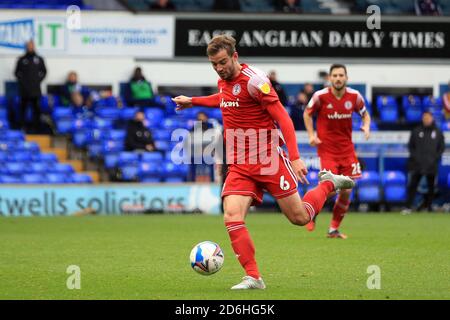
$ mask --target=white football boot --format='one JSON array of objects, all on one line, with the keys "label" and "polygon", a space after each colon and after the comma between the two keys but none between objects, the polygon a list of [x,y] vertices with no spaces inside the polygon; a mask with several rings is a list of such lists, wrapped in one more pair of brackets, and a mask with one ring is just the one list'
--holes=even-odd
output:
[{"label": "white football boot", "polygon": [[250,276],[245,276],[240,283],[236,285],[231,288],[233,290],[238,290],[257,289],[263,289],[267,288],[262,278],[256,279]]},{"label": "white football boot", "polygon": [[355,185],[355,183],[350,177],[342,175],[338,175],[334,174],[330,171],[325,170],[321,170],[318,174],[319,180],[320,182],[325,181],[327,180],[332,182],[334,186],[336,191],[342,189],[352,189]]}]

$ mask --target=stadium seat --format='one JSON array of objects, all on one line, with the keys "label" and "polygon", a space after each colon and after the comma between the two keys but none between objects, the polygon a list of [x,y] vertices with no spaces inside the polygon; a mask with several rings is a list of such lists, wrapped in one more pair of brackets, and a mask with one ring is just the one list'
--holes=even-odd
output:
[{"label": "stadium seat", "polygon": [[17,176],[23,173],[26,166],[26,163],[18,162],[7,162],[4,167],[6,170],[8,174]]},{"label": "stadium seat", "polygon": [[103,107],[105,108],[100,108],[96,110],[96,114],[101,118],[106,120],[110,120],[114,121],[119,119],[121,115],[121,111],[118,108],[114,107]]},{"label": "stadium seat", "polygon": [[139,162],[139,157],[138,153],[125,151],[124,152],[120,152],[119,155],[118,162],[120,166],[131,163],[136,164]]},{"label": "stadium seat", "polygon": [[118,140],[104,140],[102,143],[102,152],[106,154],[113,153],[117,153],[123,151],[124,147],[124,141],[122,140],[116,139]]},{"label": "stadium seat", "polygon": [[44,162],[48,164],[48,165],[52,165],[57,162],[58,162],[58,158],[57,158],[56,154],[50,153],[40,153],[32,156],[33,161],[38,162]]},{"label": "stadium seat", "polygon": [[21,179],[21,183],[22,182],[26,184],[38,184],[46,182],[42,174],[23,174]]},{"label": "stadium seat", "polygon": [[7,120],[1,119],[0,120],[0,132],[5,131],[9,129],[9,122]]},{"label": "stadium seat", "polygon": [[88,145],[87,148],[89,158],[94,159],[101,157],[102,154],[104,149],[103,150],[104,146],[103,143],[97,142],[95,142]]},{"label": "stadium seat", "polygon": [[357,180],[357,185],[360,186],[364,186],[373,185],[378,187],[380,185],[381,181],[379,174],[375,171],[366,170],[362,172],[362,174],[361,178]]},{"label": "stadium seat", "polygon": [[45,176],[45,182],[51,184],[64,184],[68,182],[69,182],[68,175],[64,173],[47,173]]},{"label": "stadium seat", "polygon": [[382,200],[381,199],[380,189],[378,185],[366,185],[358,187],[357,191],[358,197],[359,202],[368,203],[378,202]]},{"label": "stadium seat", "polygon": [[127,181],[135,181],[139,178],[138,177],[140,170],[139,166],[140,165],[131,163],[129,164],[120,165],[120,169],[122,180]]},{"label": "stadium seat", "polygon": [[72,165],[63,163],[57,163],[49,167],[49,173],[55,173],[66,174],[70,174],[74,172],[74,167],[73,169]]},{"label": "stadium seat", "polygon": [[13,176],[1,174],[0,177],[0,183],[3,184],[17,184],[21,183],[21,179],[15,176]]},{"label": "stadium seat", "polygon": [[113,153],[106,153],[103,158],[105,168],[108,169],[112,169],[116,167],[118,163],[119,159],[119,153],[115,152],[111,152]]},{"label": "stadium seat", "polygon": [[386,106],[380,109],[380,119],[382,122],[389,123],[394,123],[398,121],[398,111],[397,107],[390,107]]},{"label": "stadium seat", "polygon": [[73,183],[80,183],[89,184],[93,183],[92,177],[90,175],[84,174],[79,174],[75,173],[70,176],[70,181]]},{"label": "stadium seat", "polygon": [[72,119],[74,118],[72,109],[70,107],[60,106],[56,106],[53,111],[52,115],[54,120],[56,121],[62,119]]},{"label": "stadium seat", "polygon": [[162,162],[163,158],[163,154],[159,152],[145,152],[141,154],[141,161],[146,162]]},{"label": "stadium seat", "polygon": [[126,135],[126,131],[124,130],[110,130],[105,134],[105,138],[112,140],[122,141],[125,139]]},{"label": "stadium seat", "polygon": [[422,108],[422,102],[419,96],[409,95],[406,95],[402,96],[402,107],[404,111],[406,111],[411,108],[415,108],[421,110]]},{"label": "stadium seat", "polygon": [[126,108],[122,108],[120,114],[120,119],[124,121],[128,121],[134,118],[134,117],[136,113],[139,109],[137,108],[128,107]]},{"label": "stadium seat", "polygon": [[106,130],[112,130],[113,128],[113,121],[110,119],[105,119],[96,117],[93,122],[93,129]]},{"label": "stadium seat", "polygon": [[72,137],[72,141],[75,146],[79,148],[84,148],[91,140],[91,131],[88,129],[84,129],[79,131],[74,132]]},{"label": "stadium seat", "polygon": [[407,122],[410,123],[416,123],[421,121],[423,112],[421,108],[417,106],[409,106],[405,111],[405,117]]},{"label": "stadium seat", "polygon": [[450,131],[450,121],[444,121],[446,122],[442,122],[441,129],[443,131]]},{"label": "stadium seat", "polygon": [[441,110],[442,108],[442,99],[441,97],[437,97],[428,96],[424,97],[422,102],[423,106],[424,109]]},{"label": "stadium seat", "polygon": [[155,140],[159,140],[170,141],[171,137],[171,133],[168,130],[164,129],[154,129],[156,130],[152,130],[152,135],[154,139]]},{"label": "stadium seat", "polygon": [[385,201],[390,202],[405,202],[407,197],[406,192],[406,176],[403,172],[399,171],[385,171],[383,174],[382,181],[384,192],[384,197]]},{"label": "stadium seat", "polygon": [[157,150],[165,151],[169,151],[171,148],[170,142],[168,141],[160,140],[156,140],[155,142],[155,146]]},{"label": "stadium seat", "polygon": [[398,107],[397,103],[394,97],[392,96],[377,96],[376,101],[377,110],[382,111],[380,110],[386,107],[389,107],[397,109]]},{"label": "stadium seat", "polygon": [[48,164],[45,162],[32,162],[30,165],[30,173],[44,174],[45,173],[48,171]]},{"label": "stadium seat", "polygon": [[18,130],[9,130],[8,132],[7,130],[4,138],[9,141],[15,142],[19,141],[23,141],[24,139],[24,135],[22,131]]},{"label": "stadium seat", "polygon": [[55,121],[57,132],[60,134],[68,134],[72,133],[73,129],[74,120],[72,119],[60,119]]},{"label": "stadium seat", "polygon": [[141,162],[139,165],[139,170],[138,174],[140,182],[141,181],[149,181],[145,179],[151,178],[160,180],[161,178],[162,171],[159,163],[157,162]]},{"label": "stadium seat", "polygon": [[17,152],[10,153],[8,156],[8,161],[15,162],[23,162],[21,163],[27,162],[32,160],[32,156],[30,152],[26,151],[15,151]]},{"label": "stadium seat", "polygon": [[186,181],[185,178],[181,177],[166,177],[164,180],[164,182],[169,183],[182,183]]},{"label": "stadium seat", "polygon": [[148,126],[152,128],[161,126],[161,124],[164,118],[164,113],[161,109],[153,108],[147,108],[145,111],[145,116],[148,122]]}]

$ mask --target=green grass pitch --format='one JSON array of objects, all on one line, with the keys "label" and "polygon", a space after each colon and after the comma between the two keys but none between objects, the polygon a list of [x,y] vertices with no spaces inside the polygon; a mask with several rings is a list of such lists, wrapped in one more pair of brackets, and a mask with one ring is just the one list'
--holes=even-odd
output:
[{"label": "green grass pitch", "polygon": [[[450,299],[450,216],[445,214],[416,214],[405,216],[398,214],[348,214],[341,229],[349,235],[349,240],[328,239],[324,236],[331,216],[325,213],[319,216],[316,232],[308,233],[305,228],[293,226],[280,214],[250,214],[246,221],[256,246],[258,262],[267,286],[267,290],[238,292],[228,289],[241,280],[243,273],[232,251],[221,216],[181,215],[129,216],[113,216],[0,218],[0,299],[236,299]],[[192,270],[189,263],[189,254],[194,244],[204,240],[211,240],[220,244],[225,254],[225,263],[221,271],[209,277],[199,275]],[[65,286],[69,275],[65,272],[69,265],[79,265],[81,272],[81,290],[70,290]],[[381,289],[367,289],[367,279],[372,275],[366,272],[369,265],[378,265],[381,271]]]}]

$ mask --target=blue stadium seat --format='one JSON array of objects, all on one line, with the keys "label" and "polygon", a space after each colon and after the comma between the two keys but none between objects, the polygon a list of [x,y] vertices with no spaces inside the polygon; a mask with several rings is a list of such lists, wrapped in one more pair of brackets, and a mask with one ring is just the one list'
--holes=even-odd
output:
[{"label": "blue stadium seat", "polygon": [[163,154],[159,152],[145,152],[141,154],[141,161],[146,162],[162,162],[163,158]]},{"label": "blue stadium seat", "polygon": [[389,123],[394,123],[398,121],[398,111],[397,107],[386,107],[388,106],[384,107],[380,110],[380,119],[382,122]]},{"label": "blue stadium seat", "polygon": [[110,130],[114,129],[113,128],[113,123],[111,119],[107,119],[95,118],[93,124],[93,129]]},{"label": "blue stadium seat", "polygon": [[68,178],[68,174],[64,173],[47,173],[45,176],[45,182],[51,184],[64,184],[70,182],[70,181]]},{"label": "blue stadium seat", "polygon": [[113,153],[106,153],[103,158],[105,168],[108,169],[112,169],[116,167],[118,163],[119,157],[119,153],[115,152],[111,152]]},{"label": "blue stadium seat", "polygon": [[138,164],[134,164],[130,163],[128,164],[120,165],[120,169],[122,177],[122,180],[127,181],[136,181],[138,178],[139,173],[140,169]]},{"label": "blue stadium seat", "polygon": [[109,154],[110,153],[117,153],[123,151],[124,147],[124,141],[119,139],[115,140],[104,140],[102,143],[102,147],[103,153]]},{"label": "blue stadium seat", "polygon": [[103,152],[103,147],[104,149],[103,143],[97,142],[95,142],[88,145],[87,148],[89,158],[93,159],[101,157],[101,156]]},{"label": "blue stadium seat", "polygon": [[169,183],[182,183],[186,181],[185,178],[181,177],[168,177],[164,179],[164,182]]},{"label": "blue stadium seat", "polygon": [[422,113],[423,113],[421,108],[416,106],[411,106],[406,109],[405,112],[405,117],[407,122],[410,123],[416,123],[421,121],[422,117]]},{"label": "blue stadium seat", "polygon": [[382,180],[384,192],[384,197],[385,201],[390,202],[402,202],[406,201],[407,196],[406,191],[406,176],[403,172],[399,171],[385,171],[383,174]]},{"label": "blue stadium seat", "polygon": [[171,162],[167,162],[163,164],[163,172],[165,177],[181,177],[186,178],[189,169],[187,165],[176,165]]},{"label": "blue stadium seat", "polygon": [[72,174],[74,171],[74,167],[73,169],[72,165],[64,163],[56,163],[53,165],[49,166],[49,173]]},{"label": "blue stadium seat", "polygon": [[118,161],[120,166],[131,163],[136,164],[136,166],[139,161],[139,157],[138,153],[125,151],[124,152],[120,152],[119,155]]},{"label": "blue stadium seat", "polygon": [[185,128],[187,123],[179,118],[165,118],[163,122],[163,127],[167,129],[170,133],[171,132],[174,130],[181,128]]},{"label": "blue stadium seat", "polygon": [[75,120],[73,124],[73,130],[76,132],[84,130],[91,129],[93,126],[93,121],[90,119],[79,118]]},{"label": "blue stadium seat", "polygon": [[74,120],[72,119],[61,119],[55,121],[57,132],[60,134],[71,134],[73,130]]},{"label": "blue stadium seat", "polygon": [[424,97],[422,102],[424,110],[425,109],[429,109],[438,110],[442,109],[443,104],[442,103],[442,99],[441,97],[437,97],[427,96],[425,97]]},{"label": "blue stadium seat", "polygon": [[139,165],[139,173],[138,171],[139,179],[140,181],[144,181],[149,178],[158,179],[160,180],[161,178],[162,171],[159,163],[157,162],[141,162]]},{"label": "blue stadium seat", "polygon": [[81,148],[85,147],[86,145],[90,143],[91,139],[91,131],[88,129],[82,129],[84,130],[77,131],[73,133],[72,140],[73,143],[76,147]]},{"label": "blue stadium seat", "polygon": [[4,120],[8,119],[8,113],[6,109],[4,109],[0,108],[0,120]]},{"label": "blue stadium seat", "polygon": [[441,130],[444,131],[450,131],[450,121],[445,121],[447,122],[443,122],[441,126]]},{"label": "blue stadium seat", "polygon": [[165,151],[169,151],[171,148],[171,143],[168,141],[160,140],[156,140],[155,142],[155,146],[157,150]]},{"label": "blue stadium seat", "polygon": [[3,184],[17,184],[21,183],[21,179],[15,176],[13,176],[1,174],[0,177],[0,183]]},{"label": "blue stadium seat", "polygon": [[44,162],[32,162],[30,165],[30,173],[44,174],[45,173],[48,171],[48,163]]},{"label": "blue stadium seat", "polygon": [[26,167],[26,163],[18,162],[8,162],[4,166],[8,174],[13,175],[20,175],[25,172],[24,168]]},{"label": "blue stadium seat", "polygon": [[379,187],[378,186],[380,185],[381,181],[379,174],[375,171],[366,170],[362,172],[362,174],[361,178],[357,180],[357,185],[360,186],[365,186],[370,185]]},{"label": "blue stadium seat", "polygon": [[100,118],[108,120],[112,120],[112,121],[120,119],[121,113],[120,109],[119,109],[115,107],[103,107],[105,108],[100,108],[96,110],[96,113]]},{"label": "blue stadium seat", "polygon": [[153,108],[147,108],[145,111],[145,115],[148,122],[149,127],[154,128],[152,127],[157,127],[161,126],[161,124],[164,118],[164,113],[161,109]]},{"label": "blue stadium seat", "polygon": [[127,107],[121,109],[121,113],[120,116],[121,120],[126,121],[133,119],[136,113],[139,109],[137,108]]},{"label": "blue stadium seat", "polygon": [[381,109],[383,109],[387,107],[389,107],[397,109],[398,107],[397,103],[394,97],[392,96],[377,96],[376,101],[376,105],[378,110],[381,111]]},{"label": "blue stadium seat", "polygon": [[81,174],[75,173],[70,176],[70,179],[72,183],[80,183],[89,184],[93,183],[92,177],[89,175],[85,174]]},{"label": "blue stadium seat", "polygon": [[409,95],[406,95],[402,96],[402,107],[404,111],[405,111],[411,108],[415,108],[421,110],[422,108],[422,102],[419,96]]},{"label": "blue stadium seat", "polygon": [[0,118],[0,132],[5,131],[9,129],[9,122],[6,120],[1,120]]},{"label": "blue stadium seat", "polygon": [[400,184],[405,185],[406,183],[406,174],[400,171],[385,171],[383,174],[382,178],[382,182],[384,186],[391,184]]},{"label": "blue stadium seat", "polygon": [[58,158],[57,158],[56,154],[50,153],[41,153],[33,155],[33,161],[38,162],[44,162],[48,164],[49,165],[53,165],[53,164],[58,162]]},{"label": "blue stadium seat", "polygon": [[168,130],[164,129],[154,129],[156,130],[152,130],[152,133],[154,140],[159,140],[170,141],[171,137],[171,133]]},{"label": "blue stadium seat", "polygon": [[122,141],[125,139],[126,135],[126,131],[124,130],[110,130],[105,134],[105,138],[112,140],[115,140]]},{"label": "blue stadium seat", "polygon": [[363,186],[359,186],[357,190],[359,202],[368,203],[378,202],[382,200],[381,199],[380,189],[378,185],[365,185]]},{"label": "blue stadium seat", "polygon": [[23,183],[28,184],[37,184],[44,183],[45,181],[43,175],[39,174],[23,174],[21,180]]},{"label": "blue stadium seat", "polygon": [[4,137],[6,140],[15,142],[18,141],[23,141],[24,139],[24,135],[22,131],[18,130],[8,130],[10,131],[6,131],[5,137]]},{"label": "blue stadium seat", "polygon": [[60,106],[56,106],[53,111],[52,115],[54,120],[67,119],[72,119],[74,118],[72,109],[70,107]]},{"label": "blue stadium seat", "polygon": [[30,152],[26,151],[15,151],[17,152],[10,153],[8,157],[8,161],[17,162],[27,162],[32,160],[32,156]]}]

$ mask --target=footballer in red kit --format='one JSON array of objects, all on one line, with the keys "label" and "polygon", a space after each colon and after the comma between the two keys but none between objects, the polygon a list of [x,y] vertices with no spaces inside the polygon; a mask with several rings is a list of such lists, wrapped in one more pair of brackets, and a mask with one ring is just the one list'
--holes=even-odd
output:
[{"label": "footballer in red kit", "polygon": [[[314,93],[303,115],[311,146],[316,146],[322,170],[329,170],[335,174],[341,174],[356,179],[361,177],[361,167],[357,157],[352,139],[352,119],[354,112],[362,117],[362,125],[361,129],[364,133],[367,140],[370,134],[370,116],[366,108],[362,95],[357,91],[346,86],[348,80],[346,66],[338,64],[331,65],[329,76],[332,85]],[[328,233],[329,238],[347,238],[346,234],[340,233],[338,229],[350,205],[351,190],[341,190],[337,198],[333,211],[333,216]],[[306,227],[311,231],[315,229],[315,221],[311,221]],[[317,118],[316,127],[317,133],[315,135],[312,118],[315,114]]]},{"label": "footballer in red kit", "polygon": [[[208,44],[207,52],[208,58],[220,78],[218,82],[218,93],[203,97],[178,96],[172,99],[177,105],[177,110],[182,110],[197,105],[221,109],[224,127],[224,138],[226,142],[228,170],[222,192],[224,211],[224,221],[231,241],[231,245],[246,274],[240,283],[232,287],[233,290],[248,289],[266,289],[255,259],[255,247],[245,224],[245,218],[251,205],[259,204],[262,200],[263,192],[267,191],[275,197],[282,211],[292,224],[304,226],[319,213],[329,194],[341,189],[351,189],[355,183],[348,177],[335,175],[330,172],[319,172],[320,185],[306,193],[302,202],[297,189],[298,182],[308,183],[306,177],[307,169],[299,154],[294,127],[289,115],[281,103],[266,74],[255,68],[238,62],[238,55],[235,48],[235,39],[227,35],[217,35]],[[280,147],[285,144],[288,150],[288,158]]]}]

